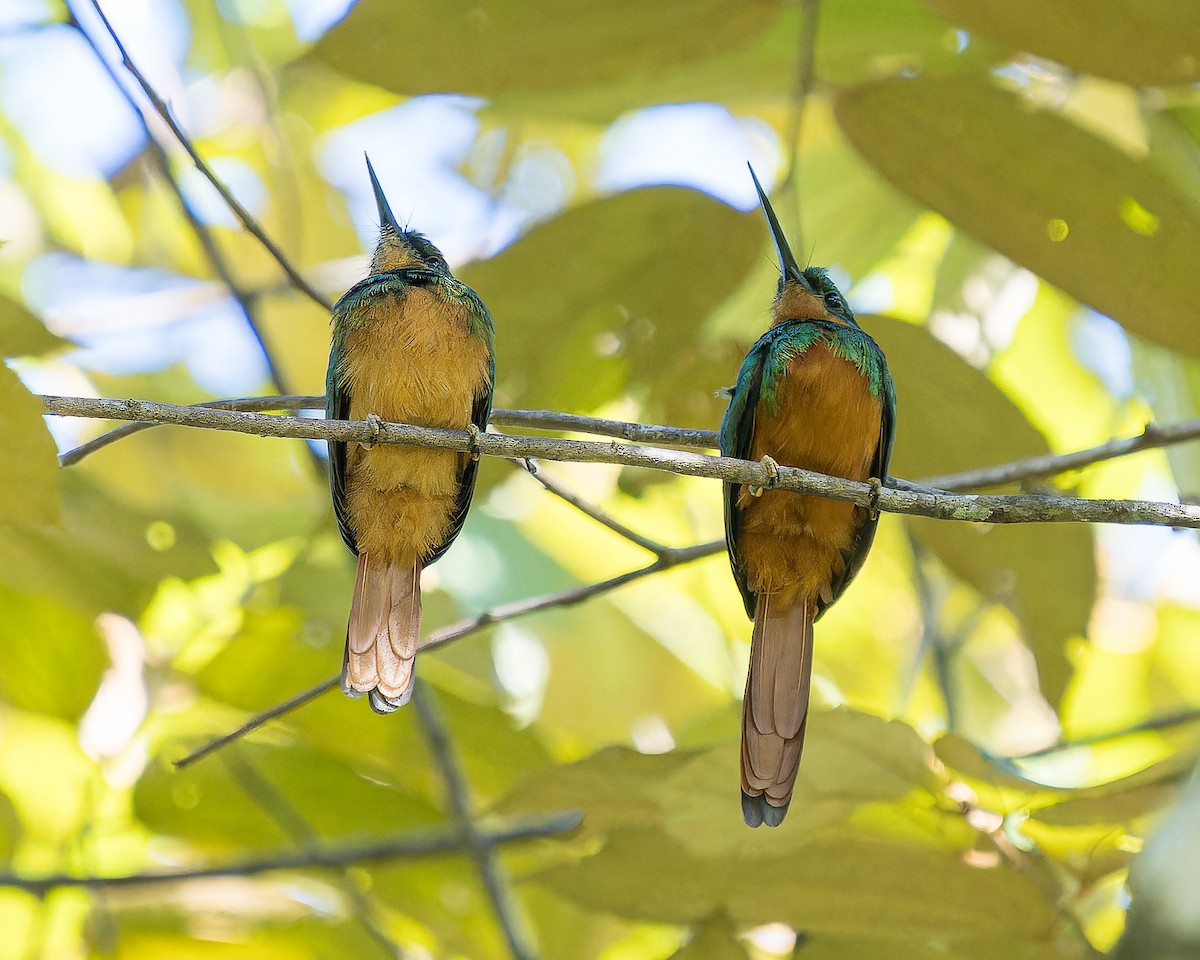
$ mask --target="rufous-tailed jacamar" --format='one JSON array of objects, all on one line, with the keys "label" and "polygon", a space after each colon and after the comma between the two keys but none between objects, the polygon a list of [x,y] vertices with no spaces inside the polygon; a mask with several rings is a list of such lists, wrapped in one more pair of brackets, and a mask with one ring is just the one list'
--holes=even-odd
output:
[{"label": "rufous-tailed jacamar", "polygon": [[[381,233],[366,277],[337,301],[332,310],[333,337],[327,376],[326,416],[334,420],[388,421],[459,430],[485,430],[491,408],[494,378],[493,326],[490,314],[475,292],[452,275],[441,252],[422,234],[399,227],[368,159],[367,164],[378,209]],[[420,571],[441,557],[461,530],[475,486],[477,461],[471,455],[425,447],[329,442],[330,484],[335,515],[343,541],[358,556],[357,577],[348,622],[342,688],[353,697],[366,693],[375,712],[390,713],[410,698],[421,617]]]},{"label": "rufous-tailed jacamar", "polygon": [[[875,534],[876,513],[852,504],[789,492],[765,490],[727,483],[724,488],[726,539],[733,573],[753,625],[749,671],[742,712],[741,779],[743,817],[750,827],[781,824],[792,795],[805,734],[811,677],[813,622],[836,601],[863,564]],[[798,268],[769,200],[750,170],[779,255],[781,274],[773,304],[771,328],[748,351],[719,432],[723,456],[786,464],[856,481],[886,478],[895,421],[895,391],[881,349],[859,326],[842,295],[821,267]]]}]

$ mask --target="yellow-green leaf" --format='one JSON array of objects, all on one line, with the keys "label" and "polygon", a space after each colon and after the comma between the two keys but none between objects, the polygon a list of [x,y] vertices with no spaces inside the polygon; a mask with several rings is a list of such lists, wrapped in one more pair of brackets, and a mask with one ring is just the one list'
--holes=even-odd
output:
[{"label": "yellow-green leaf", "polygon": [[1142,164],[1062,117],[979,79],[922,77],[867,84],[846,92],[837,102],[836,115],[844,131],[860,152],[897,186],[955,223],[958,227],[1136,332],[1173,348],[1200,354],[1200,328],[1186,321],[1200,301],[1200,213]]},{"label": "yellow-green leaf", "polygon": [[31,527],[57,523],[60,516],[59,489],[59,471],[55,444],[44,422],[42,405],[22,384],[14,372],[0,362],[0,431],[5,447],[4,454],[0,459],[0,526]]},{"label": "yellow-green leaf", "polygon": [[1134,85],[1175,85],[1195,82],[1200,76],[1200,6],[1176,0],[1007,0],[1001,3],[980,3],[975,0],[921,0],[927,7],[968,30],[986,35],[1014,48],[1057,61],[1079,72],[1091,73]]}]

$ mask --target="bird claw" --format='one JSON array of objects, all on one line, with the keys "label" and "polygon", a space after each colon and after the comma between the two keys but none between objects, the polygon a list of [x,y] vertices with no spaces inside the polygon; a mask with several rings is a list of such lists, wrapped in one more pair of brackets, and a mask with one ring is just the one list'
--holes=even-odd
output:
[{"label": "bird claw", "polygon": [[779,475],[778,464],[769,455],[764,455],[760,462],[767,474],[767,482],[762,486],[748,485],[748,490],[751,495],[757,498],[762,496],[764,490],[774,489],[778,485]]},{"label": "bird claw", "polygon": [[469,454],[472,461],[477,462],[481,456],[480,440],[481,432],[477,425],[473,422],[468,424],[466,429],[469,436],[470,446]]},{"label": "bird claw", "polygon": [[869,502],[867,508],[871,520],[877,520],[879,513],[879,502],[882,490],[882,482],[880,478],[872,477],[867,481],[871,489]]},{"label": "bird claw", "polygon": [[365,450],[370,450],[378,443],[380,436],[383,421],[376,413],[368,413],[364,419],[370,432],[371,437],[369,441],[360,441],[360,446]]}]

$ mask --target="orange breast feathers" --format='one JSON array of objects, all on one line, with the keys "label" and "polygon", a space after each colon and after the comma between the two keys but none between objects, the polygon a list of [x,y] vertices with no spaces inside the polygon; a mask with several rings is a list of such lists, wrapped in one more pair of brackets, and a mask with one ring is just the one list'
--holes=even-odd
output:
[{"label": "orange breast feathers", "polygon": [[[781,465],[796,466],[852,480],[866,481],[881,437],[882,404],[853,363],[838,357],[818,342],[791,361],[776,391],[779,412],[775,417],[760,401],[751,446],[752,458],[771,457]],[[832,601],[831,584],[841,573],[858,528],[866,518],[866,511],[852,504],[780,491],[766,491],[756,498],[743,486],[736,504],[744,512],[739,548],[744,563],[748,588],[755,593],[777,594],[784,607],[799,599]]]},{"label": "orange breast feathers", "polygon": [[[348,335],[341,374],[351,386],[350,419],[361,420],[373,412],[383,420],[460,430],[470,425],[475,396],[488,387],[491,375],[486,343],[469,333],[465,310],[417,286],[400,298],[379,299],[372,304],[365,321]],[[347,510],[361,551],[408,566],[442,543],[449,529],[466,454],[385,444],[366,449],[353,443],[347,447]]]}]

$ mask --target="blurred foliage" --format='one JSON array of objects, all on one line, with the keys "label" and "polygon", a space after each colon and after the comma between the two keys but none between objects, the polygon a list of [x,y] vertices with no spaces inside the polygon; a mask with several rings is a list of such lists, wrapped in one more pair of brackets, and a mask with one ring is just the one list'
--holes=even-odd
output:
[{"label": "blurred foliage", "polygon": [[[822,0],[816,37],[803,38],[804,3],[399,3],[359,0],[341,21],[306,41],[282,0],[185,0],[178,63],[165,40],[153,74],[210,163],[262,188],[256,212],[296,265],[332,299],[360,276],[364,258],[342,187],[363,177],[334,169],[330,145],[388,117],[399,144],[412,141],[402,108],[448,93],[473,124],[464,152],[437,173],[520,226],[512,243],[479,240],[460,272],[490,304],[498,329],[498,403],[714,428],[741,356],[764,326],[775,277],[762,218],[682,185],[602,189],[612,134],[637,110],[676,103],[716,103],[797,176],[775,195],[799,256],[831,267],[889,357],[900,401],[893,472],[913,479],[1085,446],[1200,410],[1200,92],[1200,8],[1167,0],[1047,0],[984,4],[947,0]],[[501,814],[582,809],[575,834],[511,846],[502,855],[543,956],[551,960],[1089,957],[1114,947],[1124,930],[1128,865],[1198,755],[1200,558],[1194,533],[979,527],[886,518],[864,574],[818,629],[814,711],[791,816],[778,831],[744,829],[736,798],[737,713],[750,632],[723,558],[713,557],[588,601],[491,627],[422,657],[481,812]],[[0,99],[0,350],[0,613],[0,859],[20,873],[119,874],[271,854],[304,838],[359,843],[445,823],[449,802],[413,710],[382,718],[333,693],[182,771],[171,760],[336,671],[354,572],[330,519],[323,479],[300,443],[160,429],[141,433],[62,471],[33,391],[209,400],[203,364],[252,370],[254,342],[213,318],[229,300],[143,144],[106,176],[46,153],[27,113]],[[89,893],[0,891],[0,956],[284,958],[393,955],[500,958],[506,948],[470,859],[454,856]],[[601,580],[647,562],[644,553],[545,493],[523,473],[489,461],[464,536],[425,580],[428,631],[501,604]],[[290,289],[255,239],[209,211],[214,240],[244,286],[276,362],[297,390],[321,390],[328,337],[325,312]],[[644,534],[681,547],[721,536],[717,485],[596,465],[542,466]],[[1138,879],[1128,958],[1192,955],[1196,929],[1172,930],[1171,885],[1192,892],[1194,801],[1166,823]],[[1049,485],[1098,497],[1197,495],[1195,446],[1092,467]],[[29,4],[32,20],[0,39],[0,70],[41,38],[75,34],[58,5]],[[90,285],[44,309],[64,262]],[[186,158],[166,143],[188,197],[208,211]],[[169,359],[123,346],[139,331],[178,348]],[[796,77],[810,42],[814,77],[800,118]],[[102,429],[54,423],[62,447]]]}]

